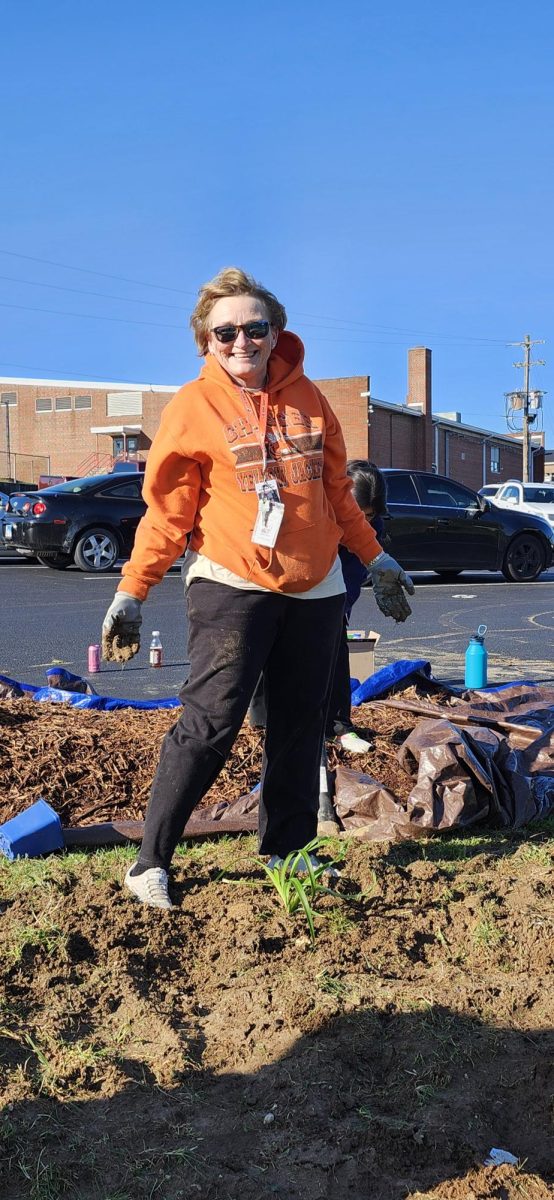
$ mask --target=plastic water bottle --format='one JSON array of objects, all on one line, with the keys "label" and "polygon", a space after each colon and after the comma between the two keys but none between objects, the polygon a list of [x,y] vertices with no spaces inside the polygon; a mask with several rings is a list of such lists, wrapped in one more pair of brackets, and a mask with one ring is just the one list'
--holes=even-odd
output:
[{"label": "plastic water bottle", "polygon": [[149,662],[151,667],[161,667],[163,664],[163,649],[159,631],[153,631],[149,651]]},{"label": "plastic water bottle", "polygon": [[465,655],[465,687],[476,689],[485,687],[487,683],[487,665],[488,657],[484,642],[484,638],[487,631],[487,625],[481,624],[478,628],[476,634],[471,637]]}]

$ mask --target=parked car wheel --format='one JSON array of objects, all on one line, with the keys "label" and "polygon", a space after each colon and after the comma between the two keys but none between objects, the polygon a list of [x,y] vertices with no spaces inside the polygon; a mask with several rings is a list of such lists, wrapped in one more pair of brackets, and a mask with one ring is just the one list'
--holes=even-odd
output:
[{"label": "parked car wheel", "polygon": [[517,534],[508,547],[502,568],[502,572],[507,581],[522,582],[530,582],[536,580],[545,568],[545,556],[543,548],[539,540],[531,534]]},{"label": "parked car wheel", "polygon": [[43,565],[52,569],[61,570],[65,570],[71,564],[72,560],[71,555],[62,554],[57,555],[47,556],[37,555],[37,560]]},{"label": "parked car wheel", "polygon": [[74,552],[74,560],[79,569],[86,572],[101,572],[108,571],[115,564],[121,553],[118,539],[114,533],[102,528],[94,528],[87,531],[77,542]]}]

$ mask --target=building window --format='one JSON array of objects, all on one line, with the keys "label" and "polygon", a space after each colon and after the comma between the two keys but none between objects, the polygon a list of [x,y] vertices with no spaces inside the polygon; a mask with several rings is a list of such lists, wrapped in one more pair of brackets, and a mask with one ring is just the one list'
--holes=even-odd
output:
[{"label": "building window", "polygon": [[490,446],[490,469],[491,473],[500,473],[500,451],[499,447],[495,446]]},{"label": "building window", "polygon": [[71,398],[72,397],[68,396],[55,397],[55,411],[71,411]]},{"label": "building window", "polygon": [[0,395],[0,402],[3,407],[17,407],[17,392],[2,392]]},{"label": "building window", "polygon": [[92,399],[91,395],[79,395],[75,397],[74,402],[74,406],[75,410],[88,410],[92,408]]},{"label": "building window", "polygon": [[37,397],[35,401],[35,409],[36,413],[52,412],[52,399],[49,397]]},{"label": "building window", "polygon": [[107,415],[112,417],[134,415],[142,415],[142,392],[137,392],[122,391],[118,392],[107,393]]}]

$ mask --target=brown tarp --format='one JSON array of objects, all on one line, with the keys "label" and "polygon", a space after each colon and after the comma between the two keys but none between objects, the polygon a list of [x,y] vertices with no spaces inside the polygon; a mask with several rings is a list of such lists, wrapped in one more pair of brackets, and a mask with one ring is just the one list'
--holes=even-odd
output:
[{"label": "brown tarp", "polygon": [[[367,840],[398,840],[424,836],[428,833],[468,827],[484,821],[505,828],[519,828],[554,812],[554,689],[515,685],[488,696],[467,692],[442,710],[449,715],[421,720],[404,741],[397,754],[401,766],[415,782],[405,802],[369,775],[339,765],[335,773],[334,807],[341,826],[346,833]],[[202,812],[203,823],[224,832],[228,820],[235,826],[243,814],[252,817],[256,808],[256,792],[233,803],[217,805]],[[397,698],[395,707],[402,707],[402,700]],[[463,723],[456,725],[457,715]]]}]

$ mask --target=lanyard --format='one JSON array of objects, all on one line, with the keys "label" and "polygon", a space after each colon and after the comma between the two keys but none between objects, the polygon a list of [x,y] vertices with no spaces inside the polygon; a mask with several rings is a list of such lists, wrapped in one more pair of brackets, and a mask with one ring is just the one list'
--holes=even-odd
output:
[{"label": "lanyard", "polygon": [[253,428],[262,451],[263,470],[264,476],[267,468],[267,456],[266,439],[268,415],[268,394],[264,390],[260,394],[260,411],[258,416],[252,397],[246,391],[242,390],[243,403],[247,413],[251,420]]}]

